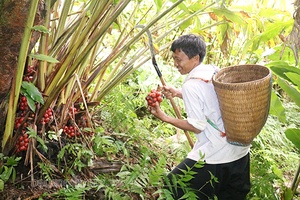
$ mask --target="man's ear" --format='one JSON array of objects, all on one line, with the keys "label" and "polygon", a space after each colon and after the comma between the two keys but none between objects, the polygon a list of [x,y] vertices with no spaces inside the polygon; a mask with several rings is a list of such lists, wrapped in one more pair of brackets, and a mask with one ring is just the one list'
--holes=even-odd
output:
[{"label": "man's ear", "polygon": [[195,56],[191,59],[194,59],[198,62],[200,62],[200,56],[198,55]]}]

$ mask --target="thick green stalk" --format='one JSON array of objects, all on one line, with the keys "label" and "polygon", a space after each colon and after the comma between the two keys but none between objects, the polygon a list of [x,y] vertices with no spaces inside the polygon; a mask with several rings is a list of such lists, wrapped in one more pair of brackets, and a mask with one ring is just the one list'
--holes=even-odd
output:
[{"label": "thick green stalk", "polygon": [[299,163],[297,171],[295,174],[295,176],[292,184],[291,189],[294,195],[295,193],[296,195],[296,191],[299,185],[300,181],[300,163]]},{"label": "thick green stalk", "polygon": [[[62,78],[69,79],[71,74],[67,72],[72,71],[73,74],[73,72],[77,66],[76,67],[74,63],[72,66],[72,68],[71,70],[67,70],[67,68],[70,64],[70,63],[74,61],[73,59],[74,59],[73,55],[75,55],[83,41],[85,40],[88,35],[88,34],[98,19],[99,15],[95,14],[91,16],[92,17],[84,30],[79,30],[82,32],[80,33],[74,34],[74,37],[80,36],[77,41],[73,43],[74,45],[70,51],[66,53],[66,58],[63,62],[59,69],[54,78],[51,82],[49,86],[46,88],[45,93],[46,95],[50,95],[55,88],[56,91],[57,86],[62,80]],[[81,56],[86,56],[83,54],[81,54]],[[69,76],[66,75],[69,74]],[[64,73],[66,72],[67,74]]]},{"label": "thick green stalk", "polygon": [[[102,86],[101,84],[103,80],[99,78],[94,89],[90,98],[91,102],[92,101],[95,99],[98,92],[99,90],[100,92],[100,87],[105,87],[105,85],[107,85],[111,79],[113,79],[114,74],[117,70],[123,61],[124,61],[130,50],[128,48],[125,53],[122,57],[120,61],[118,63],[114,68],[112,72],[111,71],[109,76],[103,84]],[[133,10],[129,18],[127,19],[125,25],[124,23],[124,27],[115,44],[114,49],[121,43],[123,36],[125,33],[126,29],[131,26],[130,25],[131,19],[135,16],[136,12],[138,9],[140,5],[140,3],[139,1]],[[126,36],[125,38],[127,38]],[[104,68],[103,70],[105,70]]]},{"label": "thick green stalk", "polygon": [[[88,77],[90,72],[93,65],[96,61],[96,56],[97,56],[96,52],[98,52],[100,45],[101,47],[101,41],[105,38],[103,37],[102,36],[100,40],[90,52],[90,54],[86,60],[80,65],[80,69],[78,71],[78,76],[81,77]],[[76,102],[81,95],[80,91],[77,91],[73,98],[72,97],[73,102]],[[85,92],[87,87],[85,83],[86,82],[82,83],[82,88]],[[91,97],[87,100],[91,100],[92,99]],[[96,86],[94,90],[96,90],[97,87]],[[101,80],[100,77],[99,80]],[[87,69],[88,68],[90,69]]]},{"label": "thick green stalk", "polygon": [[10,99],[9,104],[5,130],[2,141],[2,149],[4,149],[6,144],[7,144],[8,139],[12,137],[13,132],[15,117],[20,90],[21,89],[22,79],[24,71],[27,55],[30,43],[30,39],[32,34],[32,29],[34,22],[35,17],[37,8],[38,6],[39,0],[31,0],[30,5],[29,12],[24,32],[24,34],[21,45],[20,49],[20,53],[18,59],[16,78],[14,81],[10,95]]},{"label": "thick green stalk", "polygon": [[58,39],[63,33],[67,17],[68,17],[68,14],[72,4],[72,0],[65,0],[64,3],[61,15],[59,18],[59,20],[57,30],[55,35],[54,42],[58,40]]},{"label": "thick green stalk", "polygon": [[[40,67],[38,71],[38,86],[42,92],[44,90],[46,82],[45,79],[46,72],[47,66],[47,62],[45,61],[40,61]],[[40,41],[39,53],[42,54],[47,55],[48,53],[48,45],[49,33],[42,33]],[[50,20],[50,12],[51,0],[46,0],[46,7],[47,13],[45,19],[45,27],[49,28]]]},{"label": "thick green stalk", "polygon": [[[135,53],[136,56],[129,61],[123,68],[124,69],[120,70],[118,74],[105,85],[102,86],[100,90],[99,88],[99,93],[97,97],[96,101],[100,102],[105,95],[113,89],[113,88],[127,77],[135,70],[141,66],[150,59],[151,59],[151,56],[146,57],[142,57],[148,49],[146,48],[144,48]],[[139,63],[138,60],[141,60]]]},{"label": "thick green stalk", "polygon": [[[72,49],[65,61],[62,64],[58,72],[49,86],[45,91],[45,94],[49,96],[44,105],[41,109],[38,119],[41,119],[42,115],[45,111],[50,105],[53,99],[56,98],[55,95],[50,95],[54,89],[57,91],[61,91],[65,86],[74,72],[80,64],[86,57],[88,54],[97,43],[101,37],[108,29],[114,21],[119,15],[131,0],[125,0],[117,5],[114,11],[110,16],[109,20],[105,21],[100,30],[94,36],[90,41],[82,52],[78,56],[74,61],[72,56],[69,55],[75,55],[82,41],[86,39],[87,34],[94,25],[95,27],[95,23],[98,19],[98,15],[93,15],[90,21],[85,30],[84,29],[80,36],[80,39]],[[68,65],[69,67],[72,61],[72,66],[67,70]]]},{"label": "thick green stalk", "polygon": [[[113,79],[113,77],[116,72],[123,63],[127,56],[128,56],[129,52],[129,49],[128,52],[127,50],[119,61],[114,67],[112,71],[109,75],[106,80],[101,87],[104,88],[108,86]],[[92,98],[93,99],[98,92],[99,94],[99,91],[103,91],[100,88],[100,82],[102,82],[102,80],[98,80],[97,86],[95,88]],[[118,78],[118,77],[119,76],[115,77]],[[122,69],[121,71],[123,71]]]}]

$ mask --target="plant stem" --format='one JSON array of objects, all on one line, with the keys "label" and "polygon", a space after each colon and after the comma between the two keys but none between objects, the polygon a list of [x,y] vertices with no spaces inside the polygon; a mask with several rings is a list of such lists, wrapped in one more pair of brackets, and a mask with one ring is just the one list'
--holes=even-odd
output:
[{"label": "plant stem", "polygon": [[26,24],[22,41],[20,49],[20,53],[18,58],[17,71],[16,76],[12,85],[10,96],[9,104],[8,107],[8,111],[5,130],[2,141],[2,149],[4,149],[6,145],[9,138],[11,138],[13,132],[15,117],[19,95],[21,87],[22,81],[22,77],[24,72],[27,55],[30,43],[30,39],[32,34],[31,29],[34,23],[35,16],[39,1],[40,0],[31,0],[30,5],[29,12]]},{"label": "plant stem", "polygon": [[297,189],[300,182],[300,175],[299,177],[300,173],[300,162],[296,173],[291,187],[293,194],[295,194]]}]

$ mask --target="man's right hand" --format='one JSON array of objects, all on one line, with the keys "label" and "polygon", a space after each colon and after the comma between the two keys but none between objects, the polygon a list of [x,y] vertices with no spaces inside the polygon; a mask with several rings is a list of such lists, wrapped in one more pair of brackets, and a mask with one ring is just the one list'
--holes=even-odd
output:
[{"label": "man's right hand", "polygon": [[163,86],[162,92],[166,98],[170,99],[176,97],[182,98],[182,95],[181,90],[178,89],[171,86]]}]

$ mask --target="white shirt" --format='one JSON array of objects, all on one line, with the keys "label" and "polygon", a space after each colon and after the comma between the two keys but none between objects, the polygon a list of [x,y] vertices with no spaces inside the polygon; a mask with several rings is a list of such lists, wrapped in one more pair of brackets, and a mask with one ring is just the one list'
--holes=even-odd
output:
[{"label": "white shirt", "polygon": [[231,162],[239,159],[245,156],[250,151],[250,145],[245,147],[233,145],[226,141],[226,137],[222,137],[219,131],[214,128],[209,124],[207,122],[206,118],[209,118],[219,129],[224,131],[223,121],[222,120],[217,97],[212,82],[206,82],[195,78],[199,78],[207,80],[211,80],[212,77],[217,68],[211,65],[205,65],[201,64],[193,69],[186,77],[182,87],[182,95],[187,115],[188,122],[197,128],[203,130],[201,133],[194,133],[197,139],[192,150],[188,154],[187,158],[197,161],[201,159],[200,153],[204,156],[203,160],[209,164],[219,164]]}]

